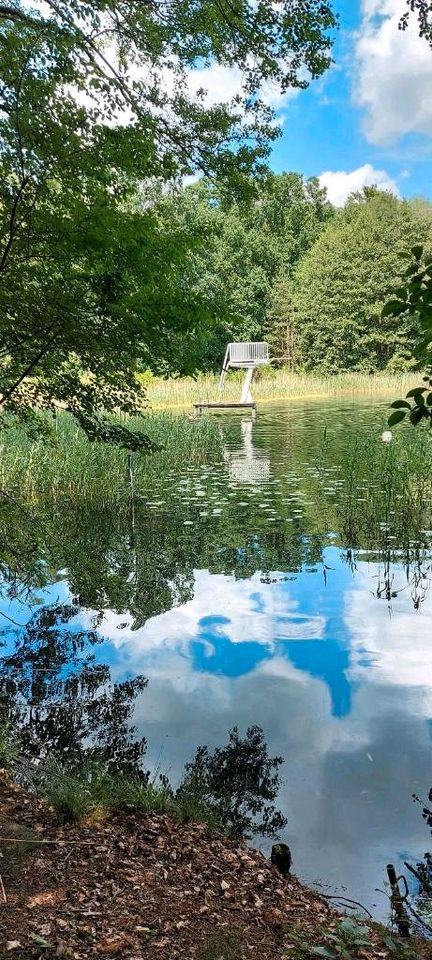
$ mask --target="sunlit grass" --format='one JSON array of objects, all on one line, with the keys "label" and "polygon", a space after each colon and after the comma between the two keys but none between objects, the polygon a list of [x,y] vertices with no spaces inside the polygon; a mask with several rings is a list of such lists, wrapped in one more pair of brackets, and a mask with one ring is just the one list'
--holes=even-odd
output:
[{"label": "sunlit grass", "polygon": [[[292,373],[287,368],[277,369],[267,368],[256,373],[253,385],[253,396],[256,401],[289,400],[316,397],[358,396],[385,397],[400,397],[413,385],[415,374],[386,374],[346,373],[331,377],[317,376],[310,374]],[[153,408],[174,406],[187,407],[197,401],[213,401],[218,399],[218,375],[202,374],[195,380],[191,378],[182,378],[165,380],[144,375],[142,379],[146,389],[148,399]],[[222,399],[231,400],[239,400],[244,371],[233,371],[228,374]]]}]

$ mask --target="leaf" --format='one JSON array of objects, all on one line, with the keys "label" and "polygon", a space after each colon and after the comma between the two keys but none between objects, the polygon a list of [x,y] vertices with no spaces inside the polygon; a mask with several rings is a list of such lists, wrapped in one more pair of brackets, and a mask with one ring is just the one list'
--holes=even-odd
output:
[{"label": "leaf", "polygon": [[397,400],[393,402],[390,404],[391,408],[399,410],[400,409],[409,409],[410,411],[411,407],[410,404],[405,400]]},{"label": "leaf", "polygon": [[388,426],[393,426],[399,423],[406,417],[407,411],[403,410],[398,410],[389,416],[388,421]]},{"label": "leaf", "polygon": [[426,413],[427,417],[426,411],[422,408],[415,408],[410,415],[409,419],[414,426],[418,425],[418,424]]},{"label": "leaf", "polygon": [[415,245],[411,248],[411,252],[414,257],[419,260],[422,256],[423,252],[423,246],[419,244]]},{"label": "leaf", "polygon": [[406,394],[407,399],[408,398],[416,398],[420,395],[421,395],[427,391],[427,387],[417,387],[412,389]]},{"label": "leaf", "polygon": [[383,308],[381,314],[382,318],[389,316],[397,316],[404,312],[407,308],[407,304],[405,302],[398,300],[390,300]]}]

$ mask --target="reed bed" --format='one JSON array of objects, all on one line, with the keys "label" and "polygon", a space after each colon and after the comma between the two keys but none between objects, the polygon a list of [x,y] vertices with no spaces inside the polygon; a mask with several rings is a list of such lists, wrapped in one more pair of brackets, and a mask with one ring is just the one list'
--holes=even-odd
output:
[{"label": "reed bed", "polygon": [[[45,436],[36,440],[29,438],[24,429],[14,426],[0,432],[0,489],[29,503],[45,499],[76,498],[80,496],[92,497],[108,502],[125,499],[129,491],[129,461],[127,452],[117,446],[89,441],[83,431],[67,413],[61,412],[56,416],[54,438],[48,442]],[[133,480],[137,492],[151,478],[184,466],[188,463],[194,465],[221,458],[221,436],[218,424],[210,418],[193,419],[186,416],[167,413],[150,413],[143,418],[127,418],[127,426],[142,429],[162,448],[157,453],[133,453]]]},{"label": "reed bed", "polygon": [[354,547],[360,545],[371,549],[374,545],[385,546],[390,550],[409,550],[416,546],[430,546],[432,533],[432,437],[428,431],[422,429],[415,431],[408,429],[399,432],[390,444],[385,444],[370,436],[357,437],[351,444],[342,463],[341,477],[343,481],[342,496],[338,511],[340,528],[344,541]]},{"label": "reed bed", "polygon": [[[285,368],[277,369],[267,368],[256,373],[253,388],[254,399],[258,402],[266,402],[323,397],[354,396],[379,397],[398,397],[404,395],[416,379],[416,375],[411,373],[397,374],[387,374],[345,373],[330,377],[298,373],[294,373]],[[154,378],[146,374],[140,378],[146,390],[148,399],[153,409],[190,407],[195,401],[209,401],[217,399],[218,375],[202,374],[196,379],[190,378],[168,379]],[[228,374],[223,397],[227,400],[239,400],[244,371],[233,371]]]}]

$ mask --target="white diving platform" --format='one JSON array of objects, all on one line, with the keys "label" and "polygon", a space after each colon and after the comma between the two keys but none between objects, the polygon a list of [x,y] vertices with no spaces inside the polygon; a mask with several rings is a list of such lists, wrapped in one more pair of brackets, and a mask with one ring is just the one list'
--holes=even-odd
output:
[{"label": "white diving platform", "polygon": [[[233,342],[228,344],[226,351],[218,386],[219,401],[198,401],[194,405],[198,412],[205,408],[243,408],[256,409],[256,404],[253,400],[251,390],[253,375],[255,370],[270,363],[268,342],[249,342]],[[239,402],[221,400],[227,375],[230,369],[245,369],[246,373]]]}]

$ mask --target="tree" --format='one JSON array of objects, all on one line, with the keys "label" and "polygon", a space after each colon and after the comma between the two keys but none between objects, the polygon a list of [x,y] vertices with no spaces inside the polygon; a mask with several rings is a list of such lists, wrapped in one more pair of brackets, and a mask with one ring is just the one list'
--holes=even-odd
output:
[{"label": "tree", "polygon": [[162,205],[167,223],[174,223],[177,217],[184,229],[193,231],[196,240],[195,253],[196,287],[202,297],[207,297],[209,309],[213,309],[215,320],[202,357],[202,365],[219,364],[227,341],[257,339],[267,335],[279,356],[283,347],[277,327],[272,321],[272,284],[280,277],[289,277],[299,261],[320,233],[333,214],[333,210],[316,178],[307,179],[296,173],[287,172],[279,175],[270,173],[260,186],[255,199],[249,204],[234,203],[227,206],[223,193],[207,179],[166,199]]},{"label": "tree", "polygon": [[363,194],[353,195],[344,209],[321,235],[299,266],[291,291],[295,312],[295,322],[299,354],[306,368],[335,372],[346,369],[399,369],[413,364],[412,354],[417,330],[417,320],[410,315],[395,317],[388,314],[382,316],[382,308],[390,292],[402,277],[400,254],[417,239],[421,228],[408,203],[373,188],[366,188]]},{"label": "tree", "polygon": [[185,802],[189,796],[202,802],[205,808],[213,812],[217,821],[238,838],[247,837],[256,832],[273,837],[288,823],[281,812],[275,809],[274,803],[280,788],[279,766],[284,762],[282,757],[269,757],[262,729],[257,726],[248,727],[245,738],[241,738],[237,726],[229,732],[229,741],[226,746],[216,748],[212,754],[206,746],[198,746],[194,759],[186,765],[184,779],[177,793],[177,798]]},{"label": "tree", "polygon": [[[191,371],[196,363],[195,343],[211,320],[207,306],[194,291],[193,261],[189,258],[190,238],[183,229],[166,228],[153,208],[151,189],[143,206],[134,202],[139,184],[165,183],[197,171],[219,179],[229,191],[251,195],[251,176],[262,174],[270,144],[276,135],[272,114],[259,95],[262,81],[285,88],[306,86],[305,72],[318,77],[330,63],[331,29],[337,23],[328,2],[306,0],[301,5],[287,0],[275,5],[247,2],[168,0],[49,0],[33,13],[24,1],[0,5],[0,80],[3,100],[0,122],[0,378],[3,409],[34,419],[34,407],[54,408],[58,402],[72,411],[90,435],[131,444],[131,434],[123,427],[109,428],[96,411],[135,410],[143,403],[133,374],[137,360],[158,372]],[[243,91],[229,104],[207,105],[204,92],[191,96],[187,79],[198,64],[234,67],[243,74]],[[141,434],[135,444],[149,446]]]},{"label": "tree", "polygon": [[100,759],[117,770],[136,771],[146,750],[146,741],[135,737],[135,728],[131,723],[136,697],[146,688],[147,680],[141,676],[112,684],[109,666],[95,662],[94,648],[103,641],[97,630],[97,617],[92,630],[80,629],[74,621],[80,609],[70,604],[56,604],[36,610],[23,631],[17,631],[13,650],[3,653],[0,665],[0,727],[5,724],[14,730],[23,757],[39,761],[45,759],[66,762],[71,766],[78,765],[87,759]]}]

